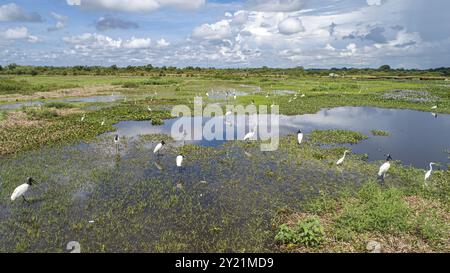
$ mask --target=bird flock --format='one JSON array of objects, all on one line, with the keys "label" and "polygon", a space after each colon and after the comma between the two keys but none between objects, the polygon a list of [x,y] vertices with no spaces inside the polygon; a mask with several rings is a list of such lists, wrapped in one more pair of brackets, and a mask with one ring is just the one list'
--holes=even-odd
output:
[{"label": "bird flock", "polygon": [[[35,181],[32,177],[28,177],[26,182],[16,187],[11,196],[11,201],[15,201],[21,196],[23,201],[28,203],[28,201],[25,197],[26,194]],[[385,161],[379,168],[378,177],[382,181],[383,185],[385,177],[391,166],[390,162],[392,158],[390,154],[387,154]],[[163,140],[154,147],[153,153],[158,156],[162,156],[161,152],[167,143]],[[249,130],[249,132],[244,135],[243,140],[248,141],[255,138],[256,131],[256,127]],[[427,187],[427,181],[431,176],[433,169],[433,165],[440,165],[436,163],[432,162],[429,165],[429,170],[425,172],[424,181]],[[186,157],[181,153],[176,156],[175,162],[177,167],[180,168],[183,166],[183,161]],[[345,150],[343,156],[336,161],[336,165],[339,166],[343,165],[347,154],[352,151]],[[235,89],[225,91],[227,101],[229,96],[232,96],[235,100],[237,97]],[[119,151],[120,139],[119,135],[115,134],[113,139],[117,152]],[[302,143],[304,135],[302,131],[298,129],[297,136],[297,142],[299,145]],[[298,98],[298,92],[287,101],[290,103]],[[226,118],[233,114],[230,110],[224,114]],[[80,121],[84,122],[86,118],[86,114],[83,114]],[[104,126],[106,122],[106,118],[103,118],[100,125]],[[230,126],[232,126],[232,122],[226,119],[225,123]],[[439,105],[433,105],[430,110],[436,110]],[[162,166],[155,162],[158,169],[162,170]],[[152,112],[151,106],[147,106],[147,111]],[[437,118],[437,113],[431,112],[433,117]],[[210,97],[209,92],[205,92],[206,97]],[[253,156],[245,151],[245,154],[249,157]],[[301,93],[300,97],[303,98],[307,95]],[[275,104],[272,100],[271,108],[275,106]],[[252,98],[251,105],[255,104],[255,102]],[[269,92],[264,97],[269,98]],[[153,96],[157,96],[157,92],[155,91]],[[186,132],[184,130],[184,137],[186,136]],[[134,103],[135,105],[137,103],[135,98]],[[213,93],[216,91],[212,90],[210,91]],[[125,97],[124,102],[128,99]],[[114,92],[110,95],[113,96]]]}]

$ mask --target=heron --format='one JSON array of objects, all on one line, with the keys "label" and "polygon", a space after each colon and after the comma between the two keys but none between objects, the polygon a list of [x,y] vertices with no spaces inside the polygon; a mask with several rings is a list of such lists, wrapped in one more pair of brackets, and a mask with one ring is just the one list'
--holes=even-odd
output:
[{"label": "heron", "polygon": [[344,154],[336,163],[336,165],[340,165],[344,162],[346,155],[346,154],[350,152],[349,150],[345,150],[344,153]]}]

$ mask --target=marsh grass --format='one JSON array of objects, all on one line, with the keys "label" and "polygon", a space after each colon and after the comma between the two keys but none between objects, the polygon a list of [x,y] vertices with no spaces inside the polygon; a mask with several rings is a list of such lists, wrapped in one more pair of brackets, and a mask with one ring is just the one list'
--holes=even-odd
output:
[{"label": "marsh grass", "polygon": [[329,130],[314,130],[310,133],[309,137],[312,141],[316,143],[329,144],[355,144],[363,140],[368,138],[368,137],[358,132],[346,130],[331,129]]}]

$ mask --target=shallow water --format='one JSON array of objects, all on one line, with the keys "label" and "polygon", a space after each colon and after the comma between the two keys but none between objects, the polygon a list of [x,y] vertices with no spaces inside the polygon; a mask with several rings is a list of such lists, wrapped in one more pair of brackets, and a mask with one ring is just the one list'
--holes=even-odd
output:
[{"label": "shallow water", "polygon": [[[450,115],[440,114],[435,118],[430,113],[411,110],[386,109],[367,107],[339,107],[331,109],[324,109],[315,114],[311,114],[292,116],[279,115],[279,131],[280,135],[294,134],[300,129],[307,134],[313,130],[340,129],[358,131],[368,136],[368,139],[354,145],[348,145],[355,153],[368,154],[370,160],[379,160],[385,158],[385,154],[390,153],[395,160],[401,160],[403,164],[410,165],[420,168],[427,168],[429,162],[441,162],[444,169],[449,162],[449,155],[446,151],[450,149]],[[249,132],[249,119],[241,116],[235,116],[234,120],[230,117],[200,118],[202,117],[184,117],[179,121],[194,122],[205,124],[216,123],[222,125],[216,129],[221,139],[208,140],[204,137],[196,140],[186,141],[186,143],[207,146],[217,146],[224,143],[227,135],[242,141],[244,135]],[[173,126],[179,119],[170,119],[160,126],[154,126],[148,121],[124,121],[115,125],[118,135],[132,137],[147,134],[161,133],[170,135]],[[373,136],[370,131],[374,129],[388,131],[390,136]],[[200,134],[202,127],[196,127],[192,126],[189,135]],[[276,134],[266,133],[257,132],[261,139],[266,139]],[[263,116],[260,124],[278,124],[269,122],[271,117]],[[245,122],[236,122],[242,118]]]}]

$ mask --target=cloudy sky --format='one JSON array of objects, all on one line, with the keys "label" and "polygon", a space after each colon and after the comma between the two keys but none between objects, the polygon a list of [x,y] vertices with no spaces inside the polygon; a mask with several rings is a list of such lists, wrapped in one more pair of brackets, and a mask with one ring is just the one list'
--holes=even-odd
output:
[{"label": "cloudy sky", "polygon": [[350,67],[377,67],[386,63],[393,67],[424,68],[450,66],[450,1],[446,0],[45,0],[0,0],[0,64],[16,63],[20,64],[65,66],[72,65],[139,65],[152,64],[156,66],[259,67],[264,65],[274,67],[286,67],[303,66],[309,68]]}]

